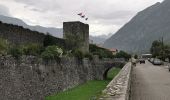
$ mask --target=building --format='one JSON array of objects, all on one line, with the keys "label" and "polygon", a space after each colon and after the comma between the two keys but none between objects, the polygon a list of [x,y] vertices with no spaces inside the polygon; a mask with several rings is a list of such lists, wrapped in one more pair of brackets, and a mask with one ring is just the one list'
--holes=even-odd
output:
[{"label": "building", "polygon": [[118,50],[114,48],[108,50],[111,51],[113,55],[116,55],[118,52]]}]

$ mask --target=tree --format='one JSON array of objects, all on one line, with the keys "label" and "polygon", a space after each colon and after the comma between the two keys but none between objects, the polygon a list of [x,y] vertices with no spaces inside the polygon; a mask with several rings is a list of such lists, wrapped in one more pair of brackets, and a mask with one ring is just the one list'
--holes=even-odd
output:
[{"label": "tree", "polygon": [[138,57],[138,55],[135,55],[134,58],[137,59]]},{"label": "tree", "polygon": [[155,40],[155,42],[154,40],[150,49],[150,51],[153,57],[160,57],[161,55],[162,49],[162,45],[161,41],[159,41]]},{"label": "tree", "polygon": [[155,57],[159,58],[163,60],[165,60],[165,58],[170,58],[170,46],[168,46],[168,45],[161,42],[162,41],[157,41],[157,39],[155,42],[154,40],[150,49],[150,51],[153,57],[155,58]]},{"label": "tree", "polygon": [[125,58],[127,61],[130,57],[131,59],[131,55],[123,51],[118,52],[115,56],[115,58]]}]

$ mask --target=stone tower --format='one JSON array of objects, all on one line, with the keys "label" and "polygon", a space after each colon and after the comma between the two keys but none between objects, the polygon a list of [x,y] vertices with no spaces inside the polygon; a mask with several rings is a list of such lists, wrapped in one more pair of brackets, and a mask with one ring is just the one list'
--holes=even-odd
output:
[{"label": "stone tower", "polygon": [[76,49],[80,50],[84,53],[90,52],[89,51],[89,25],[78,21],[74,21],[76,22],[64,22],[63,25],[63,34],[64,32],[63,36],[65,40],[66,38],[67,44],[69,46],[66,46],[70,49]]}]

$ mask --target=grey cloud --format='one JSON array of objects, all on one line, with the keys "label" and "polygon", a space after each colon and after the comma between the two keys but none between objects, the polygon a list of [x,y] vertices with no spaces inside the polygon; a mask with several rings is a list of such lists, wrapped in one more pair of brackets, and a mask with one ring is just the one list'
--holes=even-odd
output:
[{"label": "grey cloud", "polygon": [[41,1],[39,0],[14,0],[14,1],[26,4],[31,5],[35,3],[37,1]]},{"label": "grey cloud", "polygon": [[[47,26],[62,27],[62,23],[63,21],[67,21],[78,20],[83,22],[85,20],[78,17],[80,16],[75,16],[78,14],[76,13],[84,12],[89,19],[90,20],[86,21],[86,22],[93,26],[91,30],[96,31],[94,30],[99,30],[108,31],[112,32],[112,29],[109,28],[114,25],[113,30],[117,30],[118,28],[122,26],[126,23],[139,11],[143,9],[153,3],[161,0],[133,0],[124,0],[126,1],[118,0],[7,0],[6,7],[7,5],[10,9],[12,15],[18,16],[22,19],[27,19],[26,23],[27,22],[32,24],[41,25]],[[14,8],[18,8],[22,10],[21,11],[15,12],[16,11],[12,9]],[[11,7],[9,4],[11,3],[12,5],[11,1],[15,3]],[[138,3],[134,5],[133,2],[137,2]],[[33,15],[37,14],[36,15],[36,16]]]},{"label": "grey cloud", "polygon": [[0,15],[11,16],[9,10],[6,6],[2,5],[0,5]]},{"label": "grey cloud", "polygon": [[132,16],[132,14],[136,13],[132,11],[120,10],[122,11],[116,11],[105,13],[93,13],[93,16],[92,17],[99,19],[111,20],[115,19],[114,20],[120,19],[124,19],[128,18]]},{"label": "grey cloud", "polygon": [[28,8],[33,11],[42,12],[46,12],[55,10],[61,8],[57,3],[57,1],[51,0],[14,0],[17,2],[25,4],[25,8]]}]

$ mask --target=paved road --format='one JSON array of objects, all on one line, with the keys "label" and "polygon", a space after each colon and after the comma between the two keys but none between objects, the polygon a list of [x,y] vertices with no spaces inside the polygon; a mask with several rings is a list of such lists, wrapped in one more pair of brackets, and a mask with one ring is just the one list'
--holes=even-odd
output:
[{"label": "paved road", "polygon": [[167,68],[168,67],[162,66],[155,66],[148,62],[145,63],[147,64],[137,64],[137,66],[133,68],[132,77],[132,83],[131,100],[170,100],[170,73]]}]

